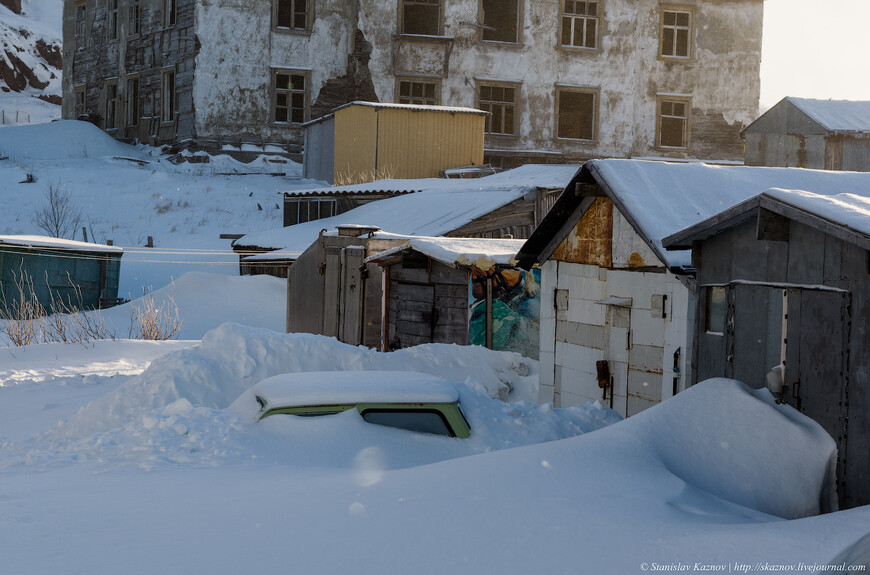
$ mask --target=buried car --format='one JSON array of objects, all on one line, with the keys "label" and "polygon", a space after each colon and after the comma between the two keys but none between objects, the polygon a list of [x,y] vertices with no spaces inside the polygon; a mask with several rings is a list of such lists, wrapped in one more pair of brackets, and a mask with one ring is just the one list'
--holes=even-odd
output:
[{"label": "buried car", "polygon": [[467,438],[471,435],[470,427],[460,408],[458,384],[435,376],[414,372],[368,371],[332,371],[328,372],[307,372],[282,374],[268,378],[258,383],[242,395],[236,403],[247,412],[255,408],[258,420],[277,415],[322,416],[339,413],[356,408],[365,422],[419,432],[452,437]]}]

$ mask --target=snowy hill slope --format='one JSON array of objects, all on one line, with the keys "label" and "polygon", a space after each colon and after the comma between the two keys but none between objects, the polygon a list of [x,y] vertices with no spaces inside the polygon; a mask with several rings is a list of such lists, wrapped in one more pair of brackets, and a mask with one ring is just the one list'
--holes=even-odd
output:
[{"label": "snowy hill slope", "polygon": [[62,57],[61,53],[62,41],[62,0],[1,0],[0,5],[0,126],[47,122],[60,117]]}]

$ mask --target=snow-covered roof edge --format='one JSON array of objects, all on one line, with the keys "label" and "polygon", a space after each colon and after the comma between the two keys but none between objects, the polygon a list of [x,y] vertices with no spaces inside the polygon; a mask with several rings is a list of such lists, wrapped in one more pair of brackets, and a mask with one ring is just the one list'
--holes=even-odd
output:
[{"label": "snow-covered roof edge", "polygon": [[414,250],[442,263],[452,266],[460,265],[465,266],[472,266],[485,271],[497,265],[508,266],[516,265],[516,254],[526,240],[518,239],[492,239],[470,238],[424,237],[410,237],[405,243],[383,251],[366,258],[367,263],[379,263],[390,259],[394,256],[409,250]]},{"label": "snow-covered roof edge", "polygon": [[51,237],[47,236],[25,235],[0,235],[0,245],[5,245],[29,248],[40,248],[101,253],[123,254],[123,247],[97,244]]}]

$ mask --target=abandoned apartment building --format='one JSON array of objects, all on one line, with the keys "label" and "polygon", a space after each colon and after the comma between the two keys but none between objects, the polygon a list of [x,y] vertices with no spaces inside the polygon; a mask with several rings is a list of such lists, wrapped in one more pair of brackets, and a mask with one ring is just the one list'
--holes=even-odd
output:
[{"label": "abandoned apartment building", "polygon": [[567,162],[593,157],[662,157],[743,160],[740,130],[756,116],[759,101],[763,0],[390,0],[234,0],[64,0],[64,118],[87,118],[120,139],[162,143],[194,142],[208,149],[218,145],[275,143],[297,151],[302,141],[301,125],[353,100],[479,108],[486,111],[486,160],[504,166],[527,162]]}]

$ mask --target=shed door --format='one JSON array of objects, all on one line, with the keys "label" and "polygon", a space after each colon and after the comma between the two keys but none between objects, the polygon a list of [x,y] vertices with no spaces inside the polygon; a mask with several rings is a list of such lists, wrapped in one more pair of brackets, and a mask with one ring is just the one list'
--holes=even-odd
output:
[{"label": "shed door", "polygon": [[341,259],[342,248],[337,246],[327,246],[325,250],[323,326],[321,333],[327,336],[338,337],[339,331],[340,307],[341,303],[342,263]]},{"label": "shed door", "polygon": [[435,307],[435,289],[434,285],[395,282],[392,286],[390,299],[391,305],[395,311],[395,318],[394,329],[391,335],[391,348],[401,348],[433,342],[434,329],[438,319]]},{"label": "shed door", "polygon": [[766,388],[766,374],[782,362],[782,354],[784,347],[783,334],[783,306],[785,291],[779,287],[757,285],[732,284],[727,291],[726,336],[726,357],[725,376],[738,380],[755,389]]},{"label": "shed door", "polygon": [[788,294],[788,314],[786,376],[788,386],[787,401],[792,405],[822,425],[838,443],[844,438],[845,406],[845,350],[848,331],[848,294],[844,292],[789,289]]}]

